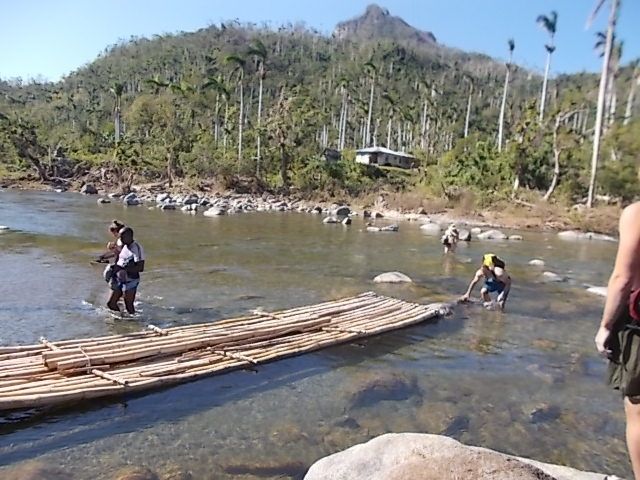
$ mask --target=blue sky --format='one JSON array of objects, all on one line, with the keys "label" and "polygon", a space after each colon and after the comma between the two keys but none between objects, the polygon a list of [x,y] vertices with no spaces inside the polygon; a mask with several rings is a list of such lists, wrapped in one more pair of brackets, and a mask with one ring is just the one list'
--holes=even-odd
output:
[{"label": "blue sky", "polygon": [[[337,22],[362,14],[369,0],[323,0],[319,1],[291,0],[50,0],[0,0],[0,78],[21,77],[25,80],[41,75],[50,80],[55,80],[91,61],[107,46],[132,35],[141,36],[182,31],[192,31],[223,20],[237,19],[259,23],[269,21],[272,25],[300,21],[329,34]],[[604,28],[608,11],[601,12],[598,20],[589,31],[585,30],[586,19],[596,0],[388,0],[379,4],[417,28],[433,32],[440,43],[464,50],[481,52],[503,59],[507,52],[506,42],[510,36],[516,40],[515,61],[525,67],[542,70],[545,58],[544,44],[547,40],[546,33],[534,22],[538,14],[559,11],[557,47],[552,66],[552,73],[600,70],[600,61],[593,52],[594,32]],[[617,35],[625,41],[623,62],[640,56],[640,0],[623,0]]]}]

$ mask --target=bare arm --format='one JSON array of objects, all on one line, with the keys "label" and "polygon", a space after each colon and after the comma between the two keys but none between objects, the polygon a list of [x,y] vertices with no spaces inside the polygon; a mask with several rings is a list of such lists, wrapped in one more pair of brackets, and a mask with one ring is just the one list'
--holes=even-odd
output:
[{"label": "bare arm", "polygon": [[482,270],[480,269],[475,272],[474,277],[470,283],[467,290],[463,296],[462,295],[461,300],[465,301],[468,300],[473,289],[483,276]]},{"label": "bare arm", "polygon": [[[512,281],[510,276],[502,269],[500,269],[500,274],[496,274],[496,278],[504,284],[505,286],[502,292],[498,296],[497,300],[499,305],[503,311],[510,291]],[[495,270],[498,271],[498,269]]]},{"label": "bare arm", "polygon": [[628,306],[628,299],[634,283],[636,273],[640,267],[640,226],[637,221],[640,217],[640,203],[635,203],[624,209],[620,219],[619,227],[620,239],[613,271],[609,280],[606,301],[599,329],[595,339],[597,348],[600,353],[606,355],[610,353],[606,345],[616,320]]}]

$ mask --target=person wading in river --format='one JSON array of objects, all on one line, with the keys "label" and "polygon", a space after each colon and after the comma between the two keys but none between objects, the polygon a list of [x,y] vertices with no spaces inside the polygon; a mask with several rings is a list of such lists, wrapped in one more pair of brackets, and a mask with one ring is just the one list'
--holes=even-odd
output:
[{"label": "person wading in river", "polygon": [[501,310],[504,310],[511,286],[511,277],[506,273],[505,262],[494,254],[490,253],[484,255],[481,267],[476,272],[465,293],[460,299],[461,303],[469,300],[472,290],[479,281],[484,277],[484,284],[481,290],[481,294],[485,307],[490,307],[492,304],[490,293],[498,293],[496,300]]},{"label": "person wading in river", "polygon": [[140,281],[140,273],[144,272],[145,260],[144,251],[141,245],[134,240],[133,231],[130,227],[126,227],[119,231],[119,238],[123,245],[119,253],[110,281],[111,295],[106,305],[110,310],[120,312],[117,302],[122,297],[124,297],[125,307],[129,314],[135,314],[134,302]]},{"label": "person wading in river", "polygon": [[635,479],[640,480],[640,202],[636,202],[623,210],[619,223],[619,243],[613,271],[609,280],[605,305],[599,329],[595,337],[596,348],[601,355],[609,359],[608,382],[615,389],[620,390],[624,398],[624,406],[626,417],[626,440]]},{"label": "person wading in river", "polygon": [[117,258],[120,251],[122,247],[122,242],[119,238],[119,231],[126,227],[124,224],[114,219],[109,226],[109,231],[115,239],[114,241],[109,241],[106,246],[106,252],[99,256],[97,260],[99,262],[106,262],[112,258]]}]

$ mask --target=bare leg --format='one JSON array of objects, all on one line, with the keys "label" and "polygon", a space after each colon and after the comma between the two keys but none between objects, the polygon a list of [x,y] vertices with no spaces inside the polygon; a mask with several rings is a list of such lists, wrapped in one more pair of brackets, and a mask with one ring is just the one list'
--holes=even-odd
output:
[{"label": "bare leg", "polygon": [[626,439],[635,479],[640,480],[640,398],[636,397],[630,398],[625,396],[624,405],[625,403],[626,423]]},{"label": "bare leg", "polygon": [[485,288],[482,288],[481,291],[481,295],[484,302],[491,302],[491,298],[488,292]]},{"label": "bare leg", "polygon": [[137,289],[131,289],[133,290],[128,290],[124,292],[124,300],[126,309],[128,313],[132,315],[135,314],[135,310],[134,303],[137,291]]},{"label": "bare leg", "polygon": [[120,309],[118,305],[118,301],[121,297],[123,293],[119,290],[111,290],[111,295],[107,303],[107,306],[110,310],[120,312]]}]

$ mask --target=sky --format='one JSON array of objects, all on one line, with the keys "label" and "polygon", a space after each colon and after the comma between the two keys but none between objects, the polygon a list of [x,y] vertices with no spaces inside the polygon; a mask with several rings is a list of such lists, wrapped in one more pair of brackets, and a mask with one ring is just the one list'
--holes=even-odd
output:
[{"label": "sky", "polygon": [[[109,45],[130,37],[193,31],[224,20],[237,19],[243,22],[268,23],[274,26],[300,21],[329,35],[337,22],[360,15],[371,1],[363,0],[133,0],[0,0],[0,78],[45,79],[54,81],[90,62]],[[484,53],[496,58],[507,57],[507,38],[515,38],[514,61],[522,66],[539,71],[543,70],[546,55],[543,44],[548,41],[546,33],[535,22],[536,16],[556,10],[559,14],[556,41],[557,49],[553,57],[552,74],[599,70],[602,62],[593,51],[594,33],[605,28],[608,9],[603,10],[590,30],[584,28],[596,0],[381,0],[377,3],[415,27],[433,32],[439,43],[464,50]],[[623,63],[640,56],[640,0],[622,0],[617,32],[619,38],[624,40]]]}]

